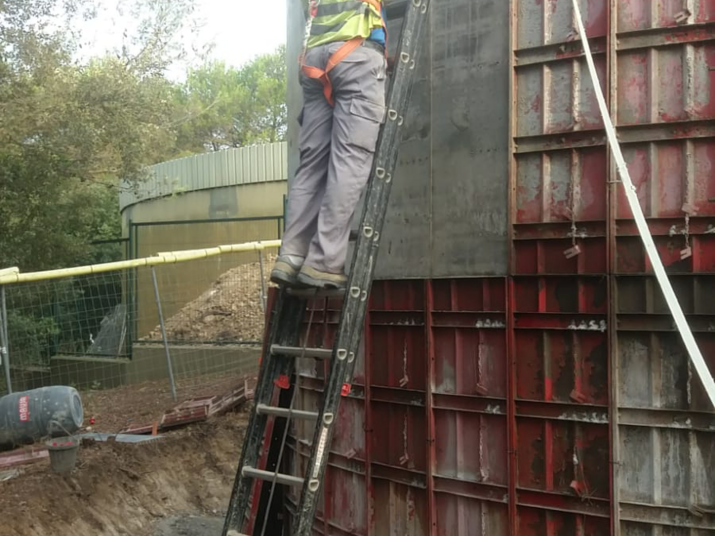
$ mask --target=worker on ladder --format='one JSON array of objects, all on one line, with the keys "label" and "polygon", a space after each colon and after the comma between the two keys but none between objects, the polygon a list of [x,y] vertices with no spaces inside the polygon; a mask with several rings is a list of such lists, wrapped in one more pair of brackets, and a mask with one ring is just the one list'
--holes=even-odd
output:
[{"label": "worker on ladder", "polygon": [[299,145],[300,165],[289,187],[286,226],[280,255],[271,273],[271,281],[281,285],[295,285],[322,288],[344,288],[346,284],[345,267],[352,218],[371,171],[380,128],[385,118],[385,89],[387,70],[386,51],[387,37],[383,0],[310,0],[304,52],[301,58],[301,81],[304,97],[304,106],[298,120],[300,125]]}]

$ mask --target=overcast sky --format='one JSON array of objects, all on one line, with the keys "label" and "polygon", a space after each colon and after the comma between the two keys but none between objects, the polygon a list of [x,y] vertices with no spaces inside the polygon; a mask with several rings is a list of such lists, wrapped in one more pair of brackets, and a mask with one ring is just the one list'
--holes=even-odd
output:
[{"label": "overcast sky", "polygon": [[[215,42],[213,58],[238,66],[258,55],[272,51],[286,39],[286,0],[197,0],[199,7],[198,18],[204,23],[199,40],[203,42]],[[121,45],[123,28],[129,23],[117,16],[116,6],[122,0],[98,0],[102,7],[99,18],[83,25],[82,40],[85,44],[83,56],[98,55]],[[178,66],[172,76],[180,76],[177,71],[182,70]]]}]

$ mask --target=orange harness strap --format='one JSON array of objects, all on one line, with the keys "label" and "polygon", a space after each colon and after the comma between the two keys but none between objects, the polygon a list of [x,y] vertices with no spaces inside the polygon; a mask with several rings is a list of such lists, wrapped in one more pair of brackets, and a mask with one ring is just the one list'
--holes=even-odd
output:
[{"label": "orange harness strap", "polygon": [[319,80],[322,84],[325,97],[332,107],[334,106],[333,91],[332,84],[329,77],[329,73],[340,63],[355,50],[363,44],[365,38],[357,37],[348,41],[330,57],[326,66],[325,70],[303,64],[302,69],[305,75],[309,78]]},{"label": "orange harness strap", "polygon": [[[347,42],[330,57],[324,70],[313,66],[305,65],[304,60],[301,60],[301,68],[304,74],[309,78],[318,80],[322,83],[323,87],[324,96],[331,106],[334,106],[333,91],[332,84],[329,77],[329,73],[354,51],[364,43],[365,39],[361,37],[356,37]],[[363,0],[363,2],[368,3],[380,12],[382,7],[379,0]],[[385,27],[383,20],[383,28]]]}]

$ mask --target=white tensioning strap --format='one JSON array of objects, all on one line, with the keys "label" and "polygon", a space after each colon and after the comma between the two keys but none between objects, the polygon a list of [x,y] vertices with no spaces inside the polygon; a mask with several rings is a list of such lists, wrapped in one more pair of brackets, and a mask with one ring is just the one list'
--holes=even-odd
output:
[{"label": "white tensioning strap", "polygon": [[590,46],[577,0],[572,0],[577,26],[584,49],[589,69],[609,143],[616,162],[618,171],[638,230],[661,289],[692,362],[712,404],[715,408],[715,382],[701,353],[694,338],[661,260],[639,203],[636,190],[631,179],[603,93],[595,66]]}]

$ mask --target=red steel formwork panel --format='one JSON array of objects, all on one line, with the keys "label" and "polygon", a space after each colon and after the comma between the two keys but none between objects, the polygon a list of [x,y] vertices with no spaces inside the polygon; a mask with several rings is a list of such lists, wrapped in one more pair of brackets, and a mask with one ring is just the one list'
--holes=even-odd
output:
[{"label": "red steel formwork panel", "polygon": [[[330,464],[315,529],[315,534],[394,536],[431,534],[441,536],[474,534],[494,536],[509,535],[508,492],[506,282],[504,278],[376,282],[371,295],[364,342],[351,392],[343,400],[338,420],[339,426],[331,449]],[[312,346],[330,347],[338,320],[339,302],[313,302],[306,324],[307,342]],[[317,409],[325,372],[324,365],[307,360],[300,365],[298,405],[304,409]],[[297,474],[306,466],[312,432],[310,424],[293,423],[289,469]],[[289,505],[296,505],[297,495],[289,495]]]},{"label": "red steel formwork panel", "polygon": [[[343,400],[314,534],[345,536],[715,536],[715,417],[680,340],[648,262],[610,156],[592,82],[575,28],[572,0],[511,0],[510,158],[510,194],[509,275],[504,277],[376,282],[371,296],[363,346],[351,391]],[[599,74],[641,204],[675,290],[711,370],[715,370],[715,151],[715,0],[579,0]],[[313,303],[306,323],[307,345],[330,348],[339,318],[339,301]],[[317,410],[327,369],[312,360],[299,363],[298,408]],[[288,472],[303,473],[313,426],[299,421],[292,424]],[[491,13],[497,0],[474,0],[477,13]],[[288,497],[288,510],[297,502],[294,489]]]},{"label": "red steel formwork panel", "polygon": [[[512,154],[512,286],[511,377],[515,398],[511,446],[516,450],[512,473],[515,484],[513,515],[517,520],[517,534],[618,534],[637,536],[715,534],[715,416],[689,361],[654,277],[606,146],[592,84],[574,28],[571,0],[517,0],[513,1]],[[710,369],[715,371],[715,309],[708,299],[715,284],[715,102],[715,0],[579,0],[594,58],[640,202],[664,263]],[[524,410],[535,401],[543,401],[534,421]],[[551,495],[551,500],[534,495],[534,490]],[[559,410],[570,405],[568,421]]]},{"label": "red steel formwork panel", "polygon": [[[516,0],[512,6],[512,117],[511,216],[512,228],[510,314],[510,442],[514,453],[511,466],[511,497],[512,535],[529,536],[583,535],[604,536],[611,534],[609,347],[608,228],[607,182],[609,163],[595,91],[579,44],[574,43],[575,33],[571,0]],[[607,0],[583,2],[585,25],[595,53],[595,64],[604,84],[608,80],[609,8]]]},{"label": "red steel formwork panel", "polygon": [[[715,286],[715,123],[715,0],[656,2],[648,0],[627,0],[613,3],[612,30],[615,46],[610,50],[612,114],[622,140],[624,154],[657,247],[694,334],[711,371],[715,371],[715,309],[712,304]],[[625,536],[653,536],[662,534],[695,535],[715,534],[715,415],[693,370],[640,243],[622,187],[618,184],[611,197],[612,313],[616,328],[613,334],[613,401],[618,410],[613,417],[614,478],[614,527]]]}]

